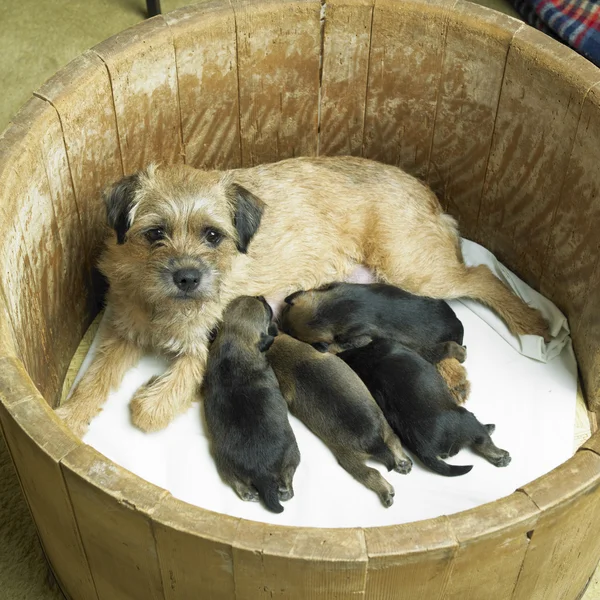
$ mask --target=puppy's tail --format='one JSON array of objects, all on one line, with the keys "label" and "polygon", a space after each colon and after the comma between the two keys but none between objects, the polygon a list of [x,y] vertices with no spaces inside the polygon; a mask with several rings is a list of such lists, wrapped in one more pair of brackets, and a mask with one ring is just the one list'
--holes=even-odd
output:
[{"label": "puppy's tail", "polygon": [[268,476],[260,478],[253,481],[254,485],[258,491],[266,507],[273,512],[277,513],[281,513],[284,509],[279,500],[278,485],[277,481],[271,477]]},{"label": "puppy's tail", "polygon": [[422,463],[433,471],[441,475],[451,477],[464,475],[471,471],[473,467],[473,465],[460,466],[448,464],[436,456],[426,455],[424,456],[418,456]]}]

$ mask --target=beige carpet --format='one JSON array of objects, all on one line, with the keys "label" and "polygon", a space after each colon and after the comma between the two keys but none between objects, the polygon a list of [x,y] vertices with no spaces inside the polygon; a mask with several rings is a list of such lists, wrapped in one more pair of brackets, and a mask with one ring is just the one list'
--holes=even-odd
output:
[{"label": "beige carpet", "polygon": [[[44,81],[81,52],[112,35],[144,19],[145,15],[145,0],[0,0],[0,81],[3,85],[0,101],[0,132],[19,108]],[[0,434],[0,600],[60,600],[62,596],[47,568],[36,532],[3,439]],[[583,600],[600,600],[600,575],[597,571]],[[506,0],[478,0],[481,4],[515,15]],[[163,12],[191,3],[190,0],[162,0]]]}]

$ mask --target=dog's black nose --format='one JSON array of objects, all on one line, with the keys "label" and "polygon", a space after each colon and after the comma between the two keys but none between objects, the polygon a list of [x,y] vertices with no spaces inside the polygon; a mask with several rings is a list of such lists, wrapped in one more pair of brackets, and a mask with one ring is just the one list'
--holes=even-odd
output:
[{"label": "dog's black nose", "polygon": [[186,269],[181,269],[173,273],[173,280],[176,286],[182,291],[187,292],[195,290],[199,285],[201,278],[201,272],[197,269],[190,268]]}]

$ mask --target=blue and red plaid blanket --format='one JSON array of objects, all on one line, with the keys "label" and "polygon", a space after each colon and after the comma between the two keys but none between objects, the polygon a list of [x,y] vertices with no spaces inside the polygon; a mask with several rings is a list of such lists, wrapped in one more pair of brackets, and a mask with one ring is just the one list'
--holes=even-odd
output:
[{"label": "blue and red plaid blanket", "polygon": [[511,0],[516,9],[526,22],[568,45],[600,67],[600,0]]}]

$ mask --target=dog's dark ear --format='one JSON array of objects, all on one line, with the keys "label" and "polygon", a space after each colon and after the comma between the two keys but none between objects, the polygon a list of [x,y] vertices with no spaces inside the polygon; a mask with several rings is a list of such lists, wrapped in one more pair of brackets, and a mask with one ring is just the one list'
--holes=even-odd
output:
[{"label": "dog's dark ear", "polygon": [[272,322],[269,326],[268,329],[268,334],[274,337],[275,337],[279,334],[279,330],[276,324]]},{"label": "dog's dark ear", "polygon": [[270,335],[263,332],[260,336],[260,339],[258,344],[258,348],[260,352],[265,352],[269,350],[273,343],[275,338],[273,335]]},{"label": "dog's dark ear", "polygon": [[234,183],[232,186],[235,211],[234,212],[234,225],[238,235],[238,240],[236,245],[239,252],[246,253],[250,242],[257,230],[260,224],[265,205],[260,199],[240,185]]},{"label": "dog's dark ear", "polygon": [[289,305],[293,306],[293,300],[300,295],[304,293],[304,291],[303,290],[299,290],[287,296],[284,300],[285,303]]},{"label": "dog's dark ear", "polygon": [[129,228],[129,215],[134,203],[135,194],[139,187],[139,175],[135,174],[123,178],[104,193],[104,199],[106,207],[107,221],[108,225],[115,230],[118,244],[123,244],[126,239],[126,233]]}]

